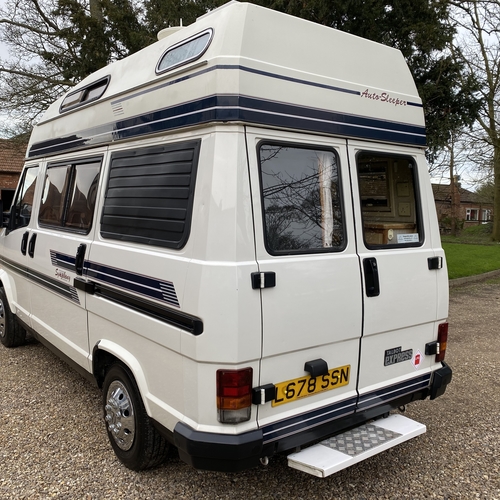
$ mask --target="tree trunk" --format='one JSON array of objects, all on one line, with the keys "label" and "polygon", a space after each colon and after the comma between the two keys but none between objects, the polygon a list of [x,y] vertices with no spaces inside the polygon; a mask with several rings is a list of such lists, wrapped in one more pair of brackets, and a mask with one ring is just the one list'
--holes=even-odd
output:
[{"label": "tree trunk", "polygon": [[101,0],[91,0],[89,1],[90,11],[91,17],[98,21],[98,22],[102,22],[103,20],[103,14]]},{"label": "tree trunk", "polygon": [[494,181],[494,198],[493,221],[493,228],[492,239],[495,241],[500,241],[500,140],[498,137],[494,142],[494,155],[493,159]]},{"label": "tree trunk", "polygon": [[451,145],[449,148],[450,152],[450,189],[451,205],[450,209],[451,236],[457,236],[457,209],[456,202],[458,186],[456,183],[454,172],[454,143],[452,138]]}]

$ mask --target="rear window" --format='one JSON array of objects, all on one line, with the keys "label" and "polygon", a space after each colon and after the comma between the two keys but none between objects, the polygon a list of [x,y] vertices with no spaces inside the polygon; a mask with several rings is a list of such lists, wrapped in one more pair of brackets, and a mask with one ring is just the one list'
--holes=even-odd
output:
[{"label": "rear window", "polygon": [[363,223],[363,234],[366,248],[375,248],[419,246],[423,243],[423,229],[421,224],[419,194],[417,188],[416,167],[414,161],[411,157],[364,152],[357,154],[357,167]]},{"label": "rear window", "polygon": [[339,174],[339,160],[335,151],[328,149],[322,149],[303,146],[271,143],[264,143],[259,146],[260,173],[264,213],[265,242],[268,252],[275,255],[282,254],[339,251],[345,248],[345,235]]}]

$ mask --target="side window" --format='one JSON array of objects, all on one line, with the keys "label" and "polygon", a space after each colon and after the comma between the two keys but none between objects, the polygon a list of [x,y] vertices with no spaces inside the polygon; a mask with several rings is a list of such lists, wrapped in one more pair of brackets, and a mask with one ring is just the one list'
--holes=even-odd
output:
[{"label": "side window", "polygon": [[195,140],[186,142],[117,152],[112,154],[101,222],[101,237],[175,249],[181,249],[187,241],[190,231],[196,174],[201,141]]},{"label": "side window", "polygon": [[63,164],[54,164],[47,167],[38,221],[41,226],[72,230],[86,234],[90,231],[92,223],[101,164],[101,158]]},{"label": "side window", "polygon": [[96,200],[100,169],[100,163],[91,163],[93,164],[75,165],[73,172],[73,181],[71,188],[68,192],[68,205],[66,221],[66,227],[82,230],[89,231],[91,226]]},{"label": "side window", "polygon": [[416,170],[413,158],[395,155],[379,154],[364,152],[357,155],[357,166],[363,222],[363,231],[365,244],[369,248],[420,246],[423,240],[423,230],[421,226],[419,198],[417,189]]},{"label": "side window", "polygon": [[274,255],[296,253],[305,253],[325,251],[341,251],[345,246],[345,237],[339,174],[339,162],[337,154],[332,150],[288,145],[263,143],[259,147],[259,156],[264,215],[265,239],[268,252]]},{"label": "side window", "polygon": [[32,167],[26,168],[20,181],[16,196],[12,205],[10,226],[8,227],[12,230],[19,228],[25,227],[30,223],[37,177],[39,172],[39,166]]},{"label": "side window", "polygon": [[71,166],[48,167],[46,174],[38,222],[42,225],[63,226],[63,219],[65,196],[70,178]]}]

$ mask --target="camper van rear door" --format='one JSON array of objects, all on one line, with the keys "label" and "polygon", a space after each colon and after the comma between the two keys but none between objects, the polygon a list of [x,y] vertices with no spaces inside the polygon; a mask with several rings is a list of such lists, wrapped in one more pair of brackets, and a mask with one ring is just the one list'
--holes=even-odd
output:
[{"label": "camper van rear door", "polygon": [[[339,404],[339,411],[346,414],[353,411],[357,396],[355,391],[361,329],[361,299],[362,293],[358,258],[356,253],[352,217],[352,208],[345,141],[312,137],[300,134],[277,133],[248,128],[247,138],[256,242],[256,256],[261,273],[275,273],[277,286],[254,291],[261,294],[263,339],[260,384],[276,384],[279,393],[274,405],[267,403],[258,407],[259,424],[265,425],[293,410],[309,405]],[[305,363],[322,358],[329,372],[312,380]],[[350,376],[341,384],[336,382],[336,374],[331,372],[341,368]],[[326,414],[318,419],[328,418]]]},{"label": "camper van rear door", "polygon": [[[429,271],[428,260],[435,255],[429,234],[426,200],[428,173],[423,153],[411,149],[380,147],[350,142],[349,154],[352,172],[357,244],[363,272],[364,294],[363,336],[361,343],[358,389],[360,394],[359,407],[365,409],[375,404],[428,386],[434,356],[424,356],[426,342],[435,341],[435,326],[437,310],[437,290],[436,271]],[[379,294],[374,292],[378,280]]]}]

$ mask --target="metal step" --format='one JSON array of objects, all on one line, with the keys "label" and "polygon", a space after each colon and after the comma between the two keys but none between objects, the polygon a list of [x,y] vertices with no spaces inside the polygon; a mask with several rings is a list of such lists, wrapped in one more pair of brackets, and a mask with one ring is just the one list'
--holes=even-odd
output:
[{"label": "metal step", "polygon": [[324,478],[339,471],[426,432],[426,426],[401,415],[395,414],[386,418],[365,424],[323,441],[315,445],[292,454],[288,456],[288,466],[306,472],[315,476]]}]

